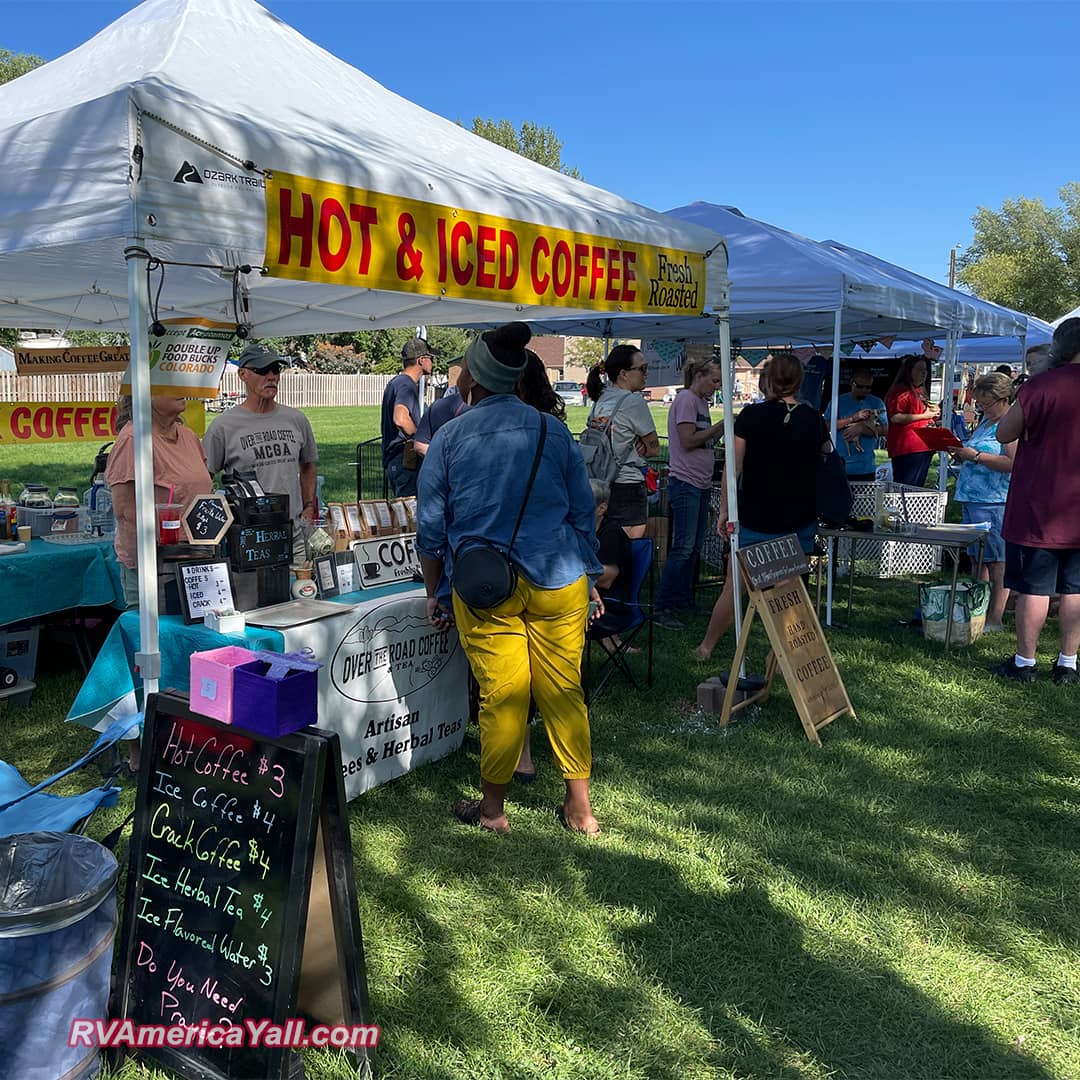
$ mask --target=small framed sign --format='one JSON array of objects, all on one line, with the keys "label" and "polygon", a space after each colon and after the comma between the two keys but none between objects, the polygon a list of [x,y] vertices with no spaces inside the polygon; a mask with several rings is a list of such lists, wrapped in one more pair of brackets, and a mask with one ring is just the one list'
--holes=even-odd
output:
[{"label": "small framed sign", "polygon": [[313,575],[319,591],[320,598],[325,599],[331,598],[340,594],[336,555],[330,554],[314,559],[314,571]]},{"label": "small framed sign", "polygon": [[224,495],[212,494],[203,494],[195,497],[184,510],[181,519],[182,528],[189,542],[198,545],[214,545],[220,543],[234,519],[230,508]]},{"label": "small framed sign", "polygon": [[354,541],[353,551],[358,579],[357,584],[361,589],[376,588],[404,581],[422,580],[422,569],[419,556],[415,546],[415,534]]},{"label": "small framed sign", "polygon": [[336,569],[338,582],[339,594],[346,594],[356,591],[359,587],[356,582],[356,566],[352,551],[334,553],[337,563]]},{"label": "small framed sign", "polygon": [[232,610],[234,605],[228,566],[225,561],[204,563],[178,562],[175,566],[180,602],[185,623],[190,624],[200,621],[211,611]]}]

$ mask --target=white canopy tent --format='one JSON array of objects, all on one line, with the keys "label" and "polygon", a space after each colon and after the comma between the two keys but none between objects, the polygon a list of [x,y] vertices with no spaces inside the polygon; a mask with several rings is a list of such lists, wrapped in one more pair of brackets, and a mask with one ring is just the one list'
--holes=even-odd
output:
[{"label": "white canopy tent", "polygon": [[[201,316],[243,323],[254,337],[404,325],[546,320],[557,315],[597,319],[626,311],[626,288],[614,298],[548,292],[523,303],[520,289],[482,288],[478,273],[467,290],[435,278],[437,252],[426,250],[427,279],[407,280],[421,266],[400,254],[411,233],[400,208],[412,206],[489,225],[544,229],[569,241],[604,239],[609,257],[636,250],[643,282],[644,256],[656,249],[693,255],[704,268],[693,324],[706,326],[726,346],[726,250],[718,235],[639,206],[499,148],[397,96],[309,41],[251,0],[147,0],[74,51],[0,88],[0,325],[130,331],[131,337],[141,608],[139,665],[148,692],[155,691],[159,669],[147,349],[150,266],[160,266],[153,317]],[[305,244],[281,242],[282,264],[294,257],[290,275],[259,273],[275,249],[267,234],[273,202],[266,194],[283,176],[318,180],[320,190],[385,199],[382,222],[365,219],[356,246],[373,245],[378,287],[336,284],[332,274],[301,268]],[[323,199],[316,243],[345,259],[345,231],[370,208],[352,204],[335,219]],[[399,288],[384,286],[397,249]],[[282,212],[282,236],[296,223]]]},{"label": "white canopy tent", "polygon": [[1073,318],[1080,317],[1080,305],[1076,308],[1067,312],[1051,323],[1052,328],[1056,329],[1060,325],[1068,319]]},{"label": "white canopy tent", "polygon": [[[1024,362],[1026,349],[1036,345],[1050,344],[1054,328],[1033,316],[1027,316],[1026,337],[963,337],[958,340],[957,362],[961,364],[1015,364]],[[922,353],[922,342],[913,340],[895,340],[888,346],[879,341],[868,351],[857,345],[852,354],[856,357],[892,357]]]}]

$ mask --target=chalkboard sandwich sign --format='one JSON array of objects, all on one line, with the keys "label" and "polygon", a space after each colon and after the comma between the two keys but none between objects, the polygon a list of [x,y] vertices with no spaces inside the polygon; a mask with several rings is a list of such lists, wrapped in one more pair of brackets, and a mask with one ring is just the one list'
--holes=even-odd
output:
[{"label": "chalkboard sandwich sign", "polygon": [[296,1046],[319,1045],[317,1025],[347,1025],[359,1075],[372,1078],[378,1030],[370,1026],[363,953],[337,735],[311,728],[279,738],[254,735],[192,713],[185,699],[172,693],[148,697],[144,734],[144,763],[137,792],[119,953],[123,964],[111,1013],[148,1036],[133,1053],[188,1080],[289,1080],[298,1065]]}]

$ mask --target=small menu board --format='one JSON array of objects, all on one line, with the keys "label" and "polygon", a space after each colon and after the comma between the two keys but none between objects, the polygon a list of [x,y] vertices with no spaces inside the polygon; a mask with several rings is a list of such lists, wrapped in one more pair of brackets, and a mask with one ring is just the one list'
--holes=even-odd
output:
[{"label": "small menu board", "polygon": [[[142,766],[137,792],[119,951],[123,965],[112,1013],[144,1025],[226,1025],[242,1029],[246,1038],[224,1046],[159,1044],[138,1049],[137,1054],[192,1080],[287,1080],[296,1051],[253,1041],[248,1022],[368,1023],[367,991],[337,735],[311,728],[277,739],[260,736],[191,713],[186,699],[172,693],[151,695],[146,708]],[[373,1049],[356,1052],[361,1076],[373,1076]]]},{"label": "small menu board", "polygon": [[233,609],[234,603],[228,565],[223,562],[199,563],[179,562],[175,564],[178,588],[184,620],[187,625],[201,620],[210,612]]},{"label": "small menu board", "polygon": [[729,678],[720,718],[720,726],[726,726],[732,715],[751,704],[767,698],[777,671],[783,675],[808,740],[820,746],[819,730],[846,712],[855,720],[855,713],[801,576],[810,569],[797,537],[792,534],[738,549],[739,566],[748,587],[749,602],[740,632],[738,645],[730,669],[733,674],[740,670],[754,617],[760,617],[771,645],[763,688],[735,704],[734,697],[739,679]]},{"label": "small menu board", "polygon": [[224,495],[211,494],[196,496],[183,512],[182,519],[182,526],[188,541],[193,544],[211,545],[220,543],[233,521],[233,515]]}]

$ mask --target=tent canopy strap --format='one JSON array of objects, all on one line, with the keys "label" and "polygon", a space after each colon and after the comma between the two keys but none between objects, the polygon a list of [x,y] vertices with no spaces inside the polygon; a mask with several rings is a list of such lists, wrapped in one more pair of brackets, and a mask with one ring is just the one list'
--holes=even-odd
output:
[{"label": "tent canopy strap", "polygon": [[210,142],[166,119],[154,113],[141,110],[136,107],[140,124],[145,119],[151,119],[178,135],[220,156],[226,160],[249,171],[253,171],[265,176],[269,171],[259,167],[252,161],[232,153]]}]

